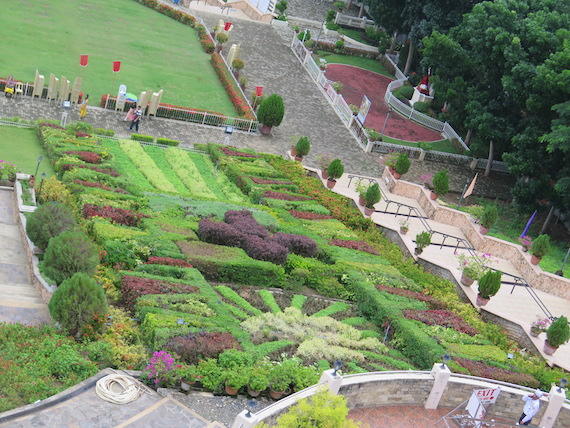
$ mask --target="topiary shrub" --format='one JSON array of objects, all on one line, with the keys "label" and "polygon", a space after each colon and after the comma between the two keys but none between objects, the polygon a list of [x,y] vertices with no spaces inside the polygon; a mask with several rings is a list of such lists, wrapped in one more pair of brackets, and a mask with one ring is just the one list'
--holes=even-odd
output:
[{"label": "topiary shrub", "polygon": [[136,134],[134,133],[130,135],[132,140],[147,142],[154,142],[154,137],[140,134]]},{"label": "topiary shrub", "polygon": [[567,318],[565,316],[561,316],[552,323],[546,332],[547,337],[547,341],[549,345],[556,348],[566,343],[570,338],[570,329]]},{"label": "topiary shrub", "polygon": [[99,260],[97,247],[84,233],[67,230],[50,240],[45,253],[44,262],[45,273],[59,284],[71,277],[76,273],[81,272],[90,275],[94,275]]},{"label": "topiary shrub", "polygon": [[409,169],[411,165],[411,161],[409,159],[407,154],[405,153],[401,153],[398,157],[394,166],[395,171],[399,174],[402,175],[406,173]]},{"label": "topiary shrub", "polygon": [[501,280],[502,272],[498,271],[494,271],[488,270],[479,280],[479,284],[478,291],[480,296],[485,299],[488,299],[493,296],[499,291],[501,284]]},{"label": "topiary shrub", "polygon": [[550,236],[542,234],[538,236],[533,242],[530,250],[531,254],[538,258],[544,257],[550,250],[551,245],[550,244]]},{"label": "topiary shrub", "polygon": [[273,94],[261,102],[257,113],[259,122],[266,126],[272,127],[280,125],[283,119],[284,113],[284,105],[282,97],[276,94]]},{"label": "topiary shrub", "polygon": [[480,220],[481,224],[484,228],[489,229],[493,227],[498,218],[498,210],[497,206],[493,205],[487,205],[484,210]]},{"label": "topiary shrub", "polygon": [[418,101],[413,104],[413,108],[417,111],[421,113],[427,113],[429,108],[429,106],[428,104],[424,102]]},{"label": "topiary shrub", "polygon": [[329,165],[327,169],[328,175],[329,175],[329,179],[335,180],[339,178],[343,175],[344,171],[344,165],[343,165],[341,160],[339,159],[334,159]]},{"label": "topiary shrub", "polygon": [[398,98],[402,98],[407,100],[411,100],[412,97],[414,92],[414,88],[410,86],[403,86],[395,90],[393,94]]},{"label": "topiary shrub", "polygon": [[381,199],[381,194],[378,183],[375,183],[368,187],[368,188],[365,195],[366,205],[367,208],[373,208],[374,204],[378,203]]},{"label": "topiary shrub", "polygon": [[311,33],[309,30],[305,30],[305,31],[300,32],[297,36],[298,39],[302,41],[307,41],[311,39]]},{"label": "topiary shrub", "polygon": [[308,237],[303,235],[288,234],[280,232],[272,236],[271,240],[286,248],[293,253],[305,257],[314,257],[317,251],[317,245],[315,241]]},{"label": "topiary shrub", "polygon": [[311,147],[311,143],[308,137],[304,136],[299,139],[295,146],[295,148],[297,152],[297,156],[299,157],[303,157],[307,155],[310,151]]},{"label": "topiary shrub", "polygon": [[67,206],[73,206],[74,204],[73,198],[70,192],[65,185],[54,176],[53,176],[43,181],[42,190],[40,194],[38,195],[40,203],[53,202],[59,202]]},{"label": "topiary shrub", "polygon": [[449,179],[447,170],[442,170],[435,174],[432,180],[434,193],[441,196],[446,194],[449,190]]},{"label": "topiary shrub", "polygon": [[28,219],[26,226],[26,232],[34,244],[43,251],[47,248],[50,239],[58,235],[65,230],[72,230],[77,226],[73,212],[67,207],[59,203],[42,204]]},{"label": "topiary shrub", "polygon": [[52,296],[48,306],[51,315],[57,322],[73,336],[81,333],[85,326],[92,323],[96,315],[102,315],[107,313],[108,306],[104,291],[102,287],[85,273],[78,272],[71,277],[62,282]]},{"label": "topiary shrub", "polygon": [[157,139],[156,143],[158,144],[172,146],[178,146],[180,143],[180,141],[164,138],[157,138]]}]

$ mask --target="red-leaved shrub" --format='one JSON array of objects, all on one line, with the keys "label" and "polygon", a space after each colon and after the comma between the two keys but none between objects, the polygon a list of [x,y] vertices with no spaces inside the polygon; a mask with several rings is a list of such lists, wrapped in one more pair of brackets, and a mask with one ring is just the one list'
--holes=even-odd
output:
[{"label": "red-leaved shrub", "polygon": [[228,156],[234,156],[252,158],[260,158],[260,156],[255,154],[237,151],[232,149],[228,147],[222,147],[221,149],[224,154]]},{"label": "red-leaved shrub", "polygon": [[142,218],[147,218],[150,216],[140,213],[135,213],[125,209],[116,208],[109,206],[100,207],[92,204],[85,204],[83,207],[83,218],[89,218],[97,216],[110,219],[110,221],[127,226],[136,227],[138,226]]},{"label": "red-leaved shrub", "polygon": [[111,168],[100,168],[89,165],[79,164],[62,164],[61,167],[63,171],[67,171],[72,169],[75,168],[80,168],[89,169],[108,175],[115,177],[116,177],[120,176],[118,172]]},{"label": "red-leaved shrub", "polygon": [[290,214],[296,218],[310,220],[334,219],[334,217],[330,215],[319,214],[308,212],[304,212],[300,211],[290,210]]},{"label": "red-leaved shrub", "polygon": [[436,309],[445,309],[445,304],[439,300],[431,296],[422,293],[409,290],[386,286],[378,284],[375,286],[378,290],[387,292],[388,293],[406,297],[428,303],[431,308]]},{"label": "red-leaved shrub", "polygon": [[403,311],[404,316],[409,319],[417,320],[428,325],[437,325],[454,329],[472,336],[479,334],[478,330],[467,323],[460,317],[454,313],[448,310],[416,310],[408,309]]},{"label": "red-leaved shrub", "polygon": [[259,184],[276,184],[289,185],[293,185],[294,183],[290,181],[285,180],[269,179],[263,179],[258,177],[250,176],[249,177],[254,183]]},{"label": "red-leaved shrub", "polygon": [[125,190],[121,188],[117,188],[115,189],[101,183],[86,181],[76,179],[75,178],[74,183],[79,184],[83,186],[88,187],[100,188],[104,190],[116,192],[117,193],[127,194],[129,193]]},{"label": "red-leaved shrub", "polygon": [[66,151],[62,153],[76,155],[82,160],[87,163],[96,164],[100,164],[102,160],[100,155],[97,153],[86,151]]},{"label": "red-leaved shrub", "polygon": [[297,195],[274,191],[265,191],[263,195],[264,197],[269,198],[282,200],[293,201],[305,201],[312,200],[311,198]]},{"label": "red-leaved shrub", "polygon": [[238,247],[243,247],[243,243],[245,239],[245,234],[238,230],[234,226],[221,222],[215,222],[209,219],[202,219],[199,223],[198,233],[202,241],[219,245]]},{"label": "red-leaved shrub", "polygon": [[224,351],[230,348],[241,349],[237,340],[228,332],[197,332],[171,338],[167,341],[164,347],[167,351],[172,352],[180,356],[183,361],[189,364],[196,364],[200,359],[216,358]]},{"label": "red-leaved shrub", "polygon": [[150,294],[172,294],[193,293],[198,291],[198,287],[161,280],[125,275],[122,279],[122,288],[121,290],[124,303],[132,310],[138,297]]},{"label": "red-leaved shrub", "polygon": [[303,235],[288,234],[279,232],[273,235],[270,239],[270,241],[276,242],[276,243],[285,247],[290,251],[295,254],[305,257],[314,257],[317,251],[317,245],[315,241],[308,237]]},{"label": "red-leaved shrub", "polygon": [[247,234],[256,235],[262,238],[268,238],[268,233],[265,227],[259,224],[254,218],[251,212],[246,210],[227,210],[224,216],[224,221],[229,224],[243,233]]},{"label": "red-leaved shrub", "polygon": [[259,260],[271,262],[277,264],[284,264],[287,258],[289,252],[287,248],[271,240],[264,240],[256,235],[245,235],[246,237],[243,248],[250,257]]},{"label": "red-leaved shrub", "polygon": [[329,242],[330,246],[331,245],[347,248],[351,249],[366,252],[375,255],[380,255],[377,251],[367,243],[363,241],[344,240],[338,239],[334,239]]},{"label": "red-leaved shrub", "polygon": [[453,357],[454,362],[467,369],[472,376],[482,377],[488,379],[492,379],[533,388],[537,388],[540,386],[540,382],[530,374],[513,371],[500,368],[488,365],[481,361],[475,361],[458,357]]}]

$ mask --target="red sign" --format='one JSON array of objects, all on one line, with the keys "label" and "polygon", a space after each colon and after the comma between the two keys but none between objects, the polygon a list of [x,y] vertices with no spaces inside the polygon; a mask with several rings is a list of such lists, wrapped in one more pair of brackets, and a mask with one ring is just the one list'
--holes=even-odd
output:
[{"label": "red sign", "polygon": [[80,66],[84,66],[83,67],[87,66],[88,62],[88,55],[80,55]]},{"label": "red sign", "polygon": [[257,86],[255,87],[256,95],[257,97],[261,97],[263,92],[263,86]]},{"label": "red sign", "polygon": [[481,404],[490,404],[495,403],[501,391],[501,387],[496,387],[498,388],[476,389],[474,390],[474,394],[478,399]]},{"label": "red sign", "polygon": [[121,63],[120,61],[114,61],[113,64],[113,72],[118,72],[120,71]]},{"label": "red sign", "polygon": [[230,22],[226,22],[224,28],[225,31],[229,31],[231,29],[232,25],[232,23]]}]

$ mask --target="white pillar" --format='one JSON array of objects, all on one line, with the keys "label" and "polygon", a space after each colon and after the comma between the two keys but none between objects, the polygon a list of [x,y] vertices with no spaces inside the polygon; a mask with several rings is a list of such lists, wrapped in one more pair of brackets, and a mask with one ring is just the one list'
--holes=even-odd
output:
[{"label": "white pillar", "polygon": [[330,393],[337,395],[342,383],[342,376],[338,375],[339,374],[334,375],[334,369],[324,370],[319,380],[319,384],[323,384],[327,385]]},{"label": "white pillar", "polygon": [[374,145],[373,141],[369,140],[368,141],[365,150],[366,153],[371,153],[374,146]]},{"label": "white pillar", "polygon": [[232,428],[253,428],[259,421],[255,418],[253,414],[250,415],[253,417],[247,418],[246,415],[248,411],[247,410],[243,410],[236,418],[233,423]]},{"label": "white pillar", "polygon": [[476,166],[477,166],[478,160],[477,158],[473,158],[472,162],[471,160],[470,168],[471,170],[475,170]]},{"label": "white pillar", "polygon": [[447,366],[440,363],[434,365],[432,369],[431,374],[434,378],[434,383],[431,391],[424,405],[424,409],[437,409],[440,400],[446,388],[448,381],[450,377],[451,373]]},{"label": "white pillar", "polygon": [[425,150],[421,149],[420,150],[420,154],[418,160],[418,161],[423,162],[425,158],[426,152]]},{"label": "white pillar", "polygon": [[549,395],[548,406],[544,413],[539,426],[542,428],[553,428],[557,418],[565,399],[565,390],[561,388],[561,392],[558,392],[558,386],[552,386]]}]

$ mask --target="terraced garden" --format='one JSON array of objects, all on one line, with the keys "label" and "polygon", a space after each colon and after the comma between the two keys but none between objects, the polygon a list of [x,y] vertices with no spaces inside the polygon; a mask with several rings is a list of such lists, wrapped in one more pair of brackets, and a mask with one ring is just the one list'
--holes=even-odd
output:
[{"label": "terraced garden", "polygon": [[[300,164],[272,156],[215,145],[199,146],[200,151],[144,145],[134,141],[75,136],[92,131],[84,123],[66,129],[39,123],[39,136],[58,176],[45,181],[42,193],[43,204],[49,201],[70,207],[83,229],[97,245],[100,261],[93,278],[105,289],[111,318],[97,316],[79,330],[85,355],[102,366],[143,369],[154,351],[156,360],[170,354],[180,367],[169,366],[167,375],[159,376],[147,367],[146,379],[158,385],[172,385],[175,378],[200,379],[204,387],[220,392],[227,383],[243,388],[264,373],[266,386],[300,389],[317,381],[320,371],[341,360],[344,372],[405,369],[428,369],[446,353],[452,354],[451,370],[545,389],[564,373],[548,368],[542,360],[521,352],[495,325],[483,322],[473,308],[459,301],[452,284],[425,272],[407,258],[346,199],[323,188],[321,182],[308,176]],[[47,255],[40,267],[44,273],[51,271]]]}]

